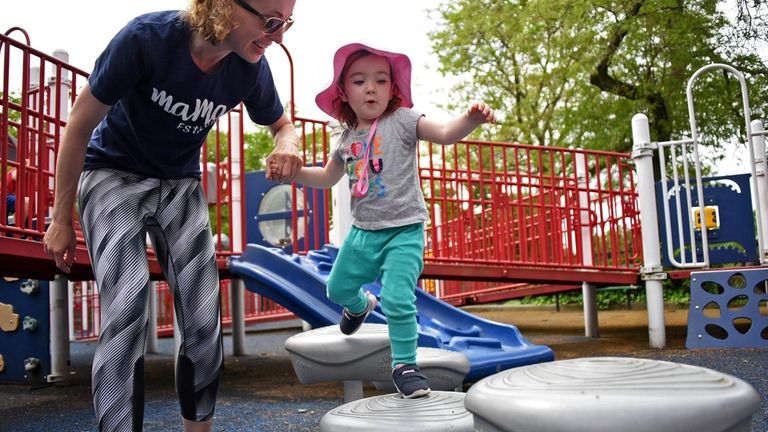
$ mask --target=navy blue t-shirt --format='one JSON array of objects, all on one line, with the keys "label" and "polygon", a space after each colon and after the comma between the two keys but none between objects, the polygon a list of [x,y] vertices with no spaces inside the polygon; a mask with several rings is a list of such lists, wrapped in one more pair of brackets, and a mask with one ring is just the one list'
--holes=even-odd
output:
[{"label": "navy blue t-shirt", "polygon": [[234,53],[230,53],[213,73],[203,73],[193,61],[189,48],[191,31],[182,20],[180,11],[166,11],[146,14],[133,19],[116,35],[96,61],[89,83],[92,94],[101,102],[113,107],[92,134],[85,160],[85,169],[113,168],[157,178],[200,177],[200,159],[201,145],[217,118],[243,102],[252,121],[267,126],[278,120],[283,112],[267,60],[263,57],[255,64],[249,63]]}]

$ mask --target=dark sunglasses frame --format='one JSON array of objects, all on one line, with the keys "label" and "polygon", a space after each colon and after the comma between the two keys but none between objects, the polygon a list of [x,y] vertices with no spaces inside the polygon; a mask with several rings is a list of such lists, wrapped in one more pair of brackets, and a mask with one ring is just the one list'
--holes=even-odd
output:
[{"label": "dark sunglasses frame", "polygon": [[257,16],[264,21],[262,32],[266,34],[274,34],[281,30],[284,32],[290,28],[294,22],[293,18],[290,15],[287,19],[283,19],[276,17],[268,17],[253,8],[243,0],[234,0],[237,4],[250,13]]}]

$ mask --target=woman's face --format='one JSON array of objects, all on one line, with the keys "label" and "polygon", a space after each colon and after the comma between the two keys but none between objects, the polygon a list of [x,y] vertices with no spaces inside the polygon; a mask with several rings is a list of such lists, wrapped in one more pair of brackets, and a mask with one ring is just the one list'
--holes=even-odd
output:
[{"label": "woman's face", "polygon": [[297,0],[232,0],[234,4],[232,18],[235,23],[236,27],[227,38],[227,42],[232,50],[245,60],[252,63],[258,62],[264,54],[266,49],[274,42],[281,43],[283,34],[290,25],[276,26],[277,30],[272,33],[265,33],[270,27],[274,28],[275,21],[270,22],[268,26],[264,26],[271,17],[284,21],[289,20],[293,12]]}]

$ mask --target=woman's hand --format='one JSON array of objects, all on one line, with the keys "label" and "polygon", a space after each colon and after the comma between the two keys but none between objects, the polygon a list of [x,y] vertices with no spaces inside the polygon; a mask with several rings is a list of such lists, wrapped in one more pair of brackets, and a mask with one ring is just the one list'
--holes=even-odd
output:
[{"label": "woman's hand", "polygon": [[273,181],[280,182],[291,182],[298,173],[303,165],[303,161],[298,152],[298,149],[291,144],[286,146],[278,146],[267,158],[266,178]]},{"label": "woman's hand", "polygon": [[275,144],[275,148],[266,159],[266,172],[265,177],[269,180],[286,183],[292,181],[299,172],[304,164],[298,148],[299,142],[299,138],[294,127],[285,114],[279,120],[269,126],[274,138]]},{"label": "woman's hand", "polygon": [[54,259],[57,267],[65,273],[69,273],[75,261],[76,241],[75,232],[72,225],[61,224],[54,221],[50,225],[46,231],[43,240],[43,247],[45,252]]}]

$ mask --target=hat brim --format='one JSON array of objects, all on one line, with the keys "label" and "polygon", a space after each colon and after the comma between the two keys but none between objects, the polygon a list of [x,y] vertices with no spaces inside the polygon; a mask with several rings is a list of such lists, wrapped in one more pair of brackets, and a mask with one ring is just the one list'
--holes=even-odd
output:
[{"label": "hat brim", "polygon": [[338,49],[334,56],[334,71],[333,78],[329,86],[318,94],[315,99],[317,106],[328,115],[338,120],[339,114],[338,109],[341,105],[341,96],[338,85],[344,65],[351,54],[361,50],[365,50],[388,59],[393,70],[393,81],[397,88],[397,95],[400,99],[400,107],[412,108],[413,104],[411,94],[411,63],[408,57],[404,54],[397,53],[376,49],[360,43],[351,43]]}]

